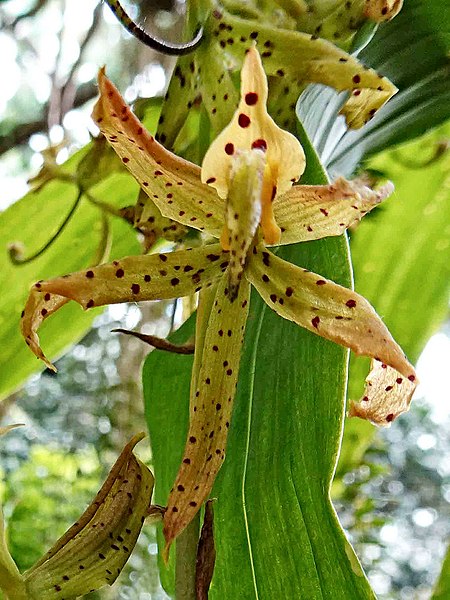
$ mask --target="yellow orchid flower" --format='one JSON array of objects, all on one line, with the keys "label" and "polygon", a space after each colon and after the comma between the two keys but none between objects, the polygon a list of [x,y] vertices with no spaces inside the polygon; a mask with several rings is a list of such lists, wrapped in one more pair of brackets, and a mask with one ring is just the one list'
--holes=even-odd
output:
[{"label": "yellow orchid flower", "polygon": [[300,145],[291,135],[278,129],[267,113],[265,103],[267,84],[257,50],[253,47],[247,51],[242,72],[241,101],[231,123],[217,138],[206,155],[202,169],[168,151],[149,135],[102,70],[99,75],[100,98],[94,109],[93,118],[139,184],[163,215],[222,240],[204,247],[146,256],[129,257],[80,272],[37,283],[32,289],[22,317],[22,332],[30,348],[53,369],[41,350],[36,332],[40,324],[69,299],[76,300],[85,308],[119,302],[174,298],[200,291],[194,368],[191,382],[190,425],[181,466],[168,501],[163,524],[167,547],[191,520],[209,493],[224,458],[252,284],[273,310],[312,332],[375,359],[375,375],[368,382],[370,390],[353,412],[385,425],[408,406],[415,384],[414,370],[372,307],[363,297],[320,276],[282,260],[268,250],[267,245],[288,244],[341,234],[392,192],[391,183],[377,192],[359,183],[341,179],[330,185],[312,186],[292,185],[304,169],[304,155]]}]

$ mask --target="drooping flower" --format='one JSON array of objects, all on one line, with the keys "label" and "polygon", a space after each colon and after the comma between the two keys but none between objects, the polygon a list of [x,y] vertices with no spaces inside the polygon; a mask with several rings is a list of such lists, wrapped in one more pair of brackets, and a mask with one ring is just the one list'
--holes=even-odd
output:
[{"label": "drooping flower", "polygon": [[282,260],[268,250],[267,245],[296,243],[341,234],[392,192],[391,184],[376,192],[360,183],[341,179],[331,185],[313,186],[292,186],[304,169],[304,154],[298,141],[275,125],[266,110],[267,83],[257,50],[253,46],[247,53],[242,74],[241,101],[231,123],[216,139],[205,157],[202,169],[169,152],[148,134],[102,71],[99,76],[100,97],[93,114],[95,121],[140,185],[165,216],[218,238],[222,242],[193,249],[146,256],[130,257],[81,272],[38,283],[33,287],[22,318],[22,330],[29,347],[52,368],[41,350],[36,332],[40,324],[69,299],[76,300],[85,308],[120,302],[180,297],[200,291],[194,367],[191,388],[189,432],[181,466],[168,502],[164,525],[167,547],[191,519],[207,497],[224,458],[252,284],[273,310],[312,332],[374,359],[375,367],[368,384],[375,393],[367,393],[361,402],[364,409],[353,408],[353,412],[382,424],[388,423],[408,406],[414,387],[414,370],[370,304],[361,296],[318,275]]},{"label": "drooping flower", "polygon": [[[159,507],[150,507],[153,484],[153,477],[147,466],[134,455],[133,449],[145,434],[138,434],[125,446],[96,497],[81,516],[40,560],[24,573],[20,574],[8,551],[3,534],[3,524],[0,511],[0,587],[11,600],[74,599],[108,584],[112,586],[132,552],[145,519],[148,515],[157,516]],[[0,435],[4,432],[0,427]]]}]

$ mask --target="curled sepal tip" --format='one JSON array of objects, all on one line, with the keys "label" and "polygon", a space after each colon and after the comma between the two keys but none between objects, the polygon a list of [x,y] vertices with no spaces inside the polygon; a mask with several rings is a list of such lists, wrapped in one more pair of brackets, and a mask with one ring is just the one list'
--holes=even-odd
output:
[{"label": "curled sepal tip", "polygon": [[58,541],[41,560],[36,563],[24,576],[29,599],[68,599],[78,597],[115,581],[132,552],[145,519],[148,514],[154,479],[150,471],[133,453],[134,446],[145,436],[141,433],[137,435],[127,444],[111,470],[105,482],[95,498],[80,518]]},{"label": "curled sepal tip", "polygon": [[389,426],[391,422],[408,409],[413,395],[418,384],[417,375],[412,371],[407,377],[403,376],[396,370],[378,360],[374,359],[371,364],[371,369],[366,379],[364,394],[362,398],[358,403],[352,402],[349,409],[349,416],[355,416],[370,421],[377,426]]},{"label": "curled sepal tip", "polygon": [[365,0],[364,16],[376,22],[388,21],[392,19],[401,11],[403,4],[403,0]]}]

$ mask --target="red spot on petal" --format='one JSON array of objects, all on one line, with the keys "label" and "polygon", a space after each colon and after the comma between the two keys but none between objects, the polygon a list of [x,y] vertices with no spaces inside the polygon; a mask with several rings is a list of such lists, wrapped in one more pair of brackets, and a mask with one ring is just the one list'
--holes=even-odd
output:
[{"label": "red spot on petal", "polygon": [[250,118],[246,115],[247,114],[241,113],[238,118],[238,123],[240,127],[245,128],[249,126],[251,121],[250,122]]},{"label": "red spot on petal", "polygon": [[123,157],[122,160],[122,162],[126,164],[127,163],[129,162],[129,158],[125,157]]},{"label": "red spot on petal", "polygon": [[258,94],[253,92],[250,92],[245,95],[245,101],[247,105],[251,106],[256,104],[258,100]]},{"label": "red spot on petal", "polygon": [[318,325],[320,322],[320,318],[317,316],[313,318],[311,322],[313,326],[317,329],[318,329]]},{"label": "red spot on petal", "polygon": [[416,379],[415,375],[410,375],[409,377],[408,375],[408,380],[411,380],[409,381],[414,382]]},{"label": "red spot on petal", "polygon": [[396,379],[396,383],[399,384],[401,384],[403,380],[403,379],[399,377],[399,378]]},{"label": "red spot on petal", "polygon": [[395,414],[391,413],[386,416],[386,421],[388,422],[392,422],[394,419],[394,415]]},{"label": "red spot on petal", "polygon": [[352,299],[351,299],[346,302],[346,306],[350,308],[354,308],[356,305],[356,301]]},{"label": "red spot on petal", "polygon": [[266,151],[267,149],[267,144],[266,140],[262,139],[258,139],[254,141],[251,146],[252,149],[260,149]]},{"label": "red spot on petal", "polygon": [[226,154],[229,155],[233,155],[234,153],[234,145],[231,143],[227,143],[224,149]]},{"label": "red spot on petal", "polygon": [[352,79],[352,81],[356,84],[360,83],[361,79],[362,78],[358,75],[355,75]]},{"label": "red spot on petal", "polygon": [[206,182],[207,184],[211,184],[215,182],[216,180],[216,178],[215,177],[211,177],[209,178],[208,178]]}]

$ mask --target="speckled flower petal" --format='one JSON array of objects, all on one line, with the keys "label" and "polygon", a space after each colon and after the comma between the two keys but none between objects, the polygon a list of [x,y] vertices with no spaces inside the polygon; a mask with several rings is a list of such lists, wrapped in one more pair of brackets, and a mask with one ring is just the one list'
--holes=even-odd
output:
[{"label": "speckled flower petal", "polygon": [[39,339],[36,332],[41,323],[70,299],[77,301],[84,309],[116,303],[173,298],[190,295],[217,280],[228,265],[229,253],[222,251],[219,244],[199,248],[161,254],[129,257],[82,271],[35,284],[31,290],[30,295],[22,315],[21,326],[22,334],[30,348],[50,368],[55,370],[53,366],[45,357],[39,345]]},{"label": "speckled flower petal", "polygon": [[218,237],[222,228],[224,206],[213,190],[201,184],[199,167],[169,152],[150,135],[129,108],[114,85],[108,79],[102,69],[99,74],[99,87],[101,96],[93,110],[93,119],[119,156],[145,192],[158,207],[164,216],[189,226],[209,233]]},{"label": "speckled flower petal", "polygon": [[267,175],[273,183],[274,191],[270,189],[270,196],[287,191],[303,172],[305,167],[305,157],[301,145],[294,136],[278,127],[268,113],[266,107],[268,91],[266,78],[258,51],[252,45],[246,54],[241,73],[241,94],[239,106],[231,122],[212,143],[203,160],[201,177],[203,182],[213,186],[221,198],[226,198],[229,188],[229,178],[234,156],[236,151],[258,148],[266,152]]},{"label": "speckled flower petal", "polygon": [[377,360],[372,360],[371,370],[366,380],[364,395],[358,403],[352,402],[349,409],[349,416],[356,416],[370,421],[376,425],[387,426],[402,413],[408,411],[412,396],[418,384],[417,379],[413,373],[407,378],[400,376],[396,370]]},{"label": "speckled flower petal", "polygon": [[135,545],[149,508],[153,487],[153,476],[145,464],[135,457],[132,451],[137,442],[143,438],[145,434],[139,434],[132,439],[122,452],[109,474],[107,479],[93,501],[80,518],[58,541],[40,561],[24,574],[29,599],[74,599],[107,584],[112,585],[127,561]]},{"label": "speckled flower petal", "polygon": [[292,321],[318,335],[351,349],[356,353],[379,359],[394,368],[405,377],[414,376],[414,370],[372,306],[360,295],[320,276],[285,261],[268,252],[263,245],[258,245],[256,254],[251,256],[245,275],[256,288],[268,305],[281,316]]},{"label": "speckled flower petal", "polygon": [[198,94],[197,68],[194,55],[179,56],[166,93],[158,125],[158,130],[156,139],[167,148],[172,149],[176,139]]},{"label": "speckled flower petal", "polygon": [[394,188],[390,182],[377,190],[373,190],[357,180],[351,182],[341,178],[331,185],[315,186],[294,186],[290,191],[276,199],[273,206],[275,218],[282,231],[280,244],[288,244],[340,235],[348,228],[356,223],[365,215],[391,194]]},{"label": "speckled flower petal", "polygon": [[208,26],[211,37],[225,51],[231,54],[240,62],[246,50],[256,41],[261,54],[266,75],[283,78],[288,96],[292,86],[297,87],[299,94],[306,83],[322,83],[340,91],[350,91],[352,94],[342,110],[350,127],[359,128],[372,117],[378,109],[396,93],[397,89],[390,81],[373,70],[365,67],[354,57],[341,50],[331,43],[316,36],[298,32],[275,28],[258,21],[244,20],[221,9],[213,12]]},{"label": "speckled flower petal", "polygon": [[248,311],[250,287],[246,279],[242,280],[236,300],[231,303],[227,294],[227,281],[224,277],[218,286],[212,305],[208,309],[207,317],[203,319],[196,341],[196,363],[194,367],[191,391],[189,431],[181,465],[168,501],[168,505],[164,520],[164,533],[166,541],[166,558],[171,543],[192,519],[208,496],[225,457],[226,444],[237,380],[244,332]]}]

